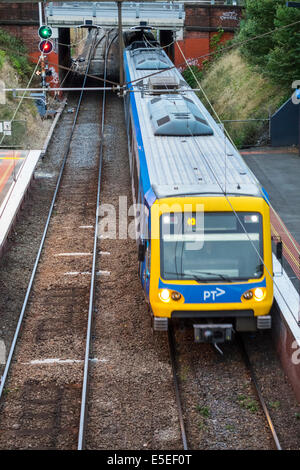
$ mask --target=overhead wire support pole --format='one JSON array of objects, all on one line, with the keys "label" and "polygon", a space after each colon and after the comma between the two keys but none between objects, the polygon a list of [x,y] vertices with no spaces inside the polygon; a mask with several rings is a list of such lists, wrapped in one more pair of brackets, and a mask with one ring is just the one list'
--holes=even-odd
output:
[{"label": "overhead wire support pole", "polygon": [[124,83],[124,77],[123,56],[123,43],[122,22],[122,1],[124,0],[119,0],[117,1],[118,11],[118,27],[119,47],[120,65],[119,70],[120,78],[120,90],[121,88],[120,96],[123,96],[123,90],[122,90]]},{"label": "overhead wire support pole", "polygon": [[39,22],[40,28],[43,24],[42,13],[42,4],[40,1],[38,5],[39,11]]}]

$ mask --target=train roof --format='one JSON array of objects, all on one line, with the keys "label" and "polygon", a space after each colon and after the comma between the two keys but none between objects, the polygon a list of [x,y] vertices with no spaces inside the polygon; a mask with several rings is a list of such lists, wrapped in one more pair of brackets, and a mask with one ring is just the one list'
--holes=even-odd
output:
[{"label": "train roof", "polygon": [[[136,48],[130,45],[124,53],[127,80],[135,82],[128,87],[136,92],[132,93],[131,100],[135,101],[136,113],[133,114],[134,123],[140,130],[150,184],[157,198],[172,197],[183,195],[223,195],[225,190],[227,195],[262,196],[261,189],[259,183],[238,152],[225,135],[223,129],[214,120],[197,96],[191,89],[165,53],[161,48],[145,47]],[[165,70],[165,63],[172,68]],[[168,93],[161,91],[164,89],[168,89]],[[153,75],[157,70],[161,73]]]}]

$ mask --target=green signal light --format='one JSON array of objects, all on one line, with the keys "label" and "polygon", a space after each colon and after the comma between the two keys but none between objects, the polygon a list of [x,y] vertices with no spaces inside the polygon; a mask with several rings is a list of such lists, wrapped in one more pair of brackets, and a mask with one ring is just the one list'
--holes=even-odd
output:
[{"label": "green signal light", "polygon": [[38,33],[40,37],[40,38],[45,39],[49,39],[52,35],[52,31],[51,27],[46,25],[43,25],[39,28]]}]

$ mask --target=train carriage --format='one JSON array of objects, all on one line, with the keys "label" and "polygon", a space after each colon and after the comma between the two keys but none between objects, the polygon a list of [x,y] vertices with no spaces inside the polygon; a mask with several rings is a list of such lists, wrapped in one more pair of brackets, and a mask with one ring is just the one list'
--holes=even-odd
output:
[{"label": "train carriage", "polygon": [[125,108],[133,198],[138,207],[137,240],[140,278],[151,307],[154,330],[166,330],[171,319],[187,320],[195,325],[195,340],[218,342],[231,338],[231,331],[254,331],[271,327],[270,311],[273,300],[273,274],[269,208],[267,195],[242,158],[194,92],[189,87],[163,50],[158,45],[147,40],[134,42],[124,50],[124,65],[128,87],[125,99]]}]

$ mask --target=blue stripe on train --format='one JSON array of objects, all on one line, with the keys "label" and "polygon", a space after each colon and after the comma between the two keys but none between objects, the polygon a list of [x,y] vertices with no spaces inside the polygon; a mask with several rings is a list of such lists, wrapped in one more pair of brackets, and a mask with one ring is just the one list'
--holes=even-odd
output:
[{"label": "blue stripe on train", "polygon": [[173,284],[169,282],[163,282],[160,278],[158,287],[161,289],[165,288],[179,292],[183,295],[186,304],[207,303],[236,303],[241,302],[241,297],[244,292],[250,289],[258,287],[266,287],[266,277],[261,282],[237,284],[225,284],[211,285],[213,284],[201,285]]},{"label": "blue stripe on train", "polygon": [[[137,146],[139,156],[140,166],[140,184],[142,184],[144,194],[149,207],[152,205],[156,198],[151,187],[145,155],[139,120],[134,92],[129,92],[130,94],[131,107],[133,120],[136,134]],[[127,82],[130,82],[131,80],[128,64],[126,56],[126,52],[124,52],[124,59],[126,78]],[[132,91],[133,86],[130,84],[128,84],[128,89]]]}]

